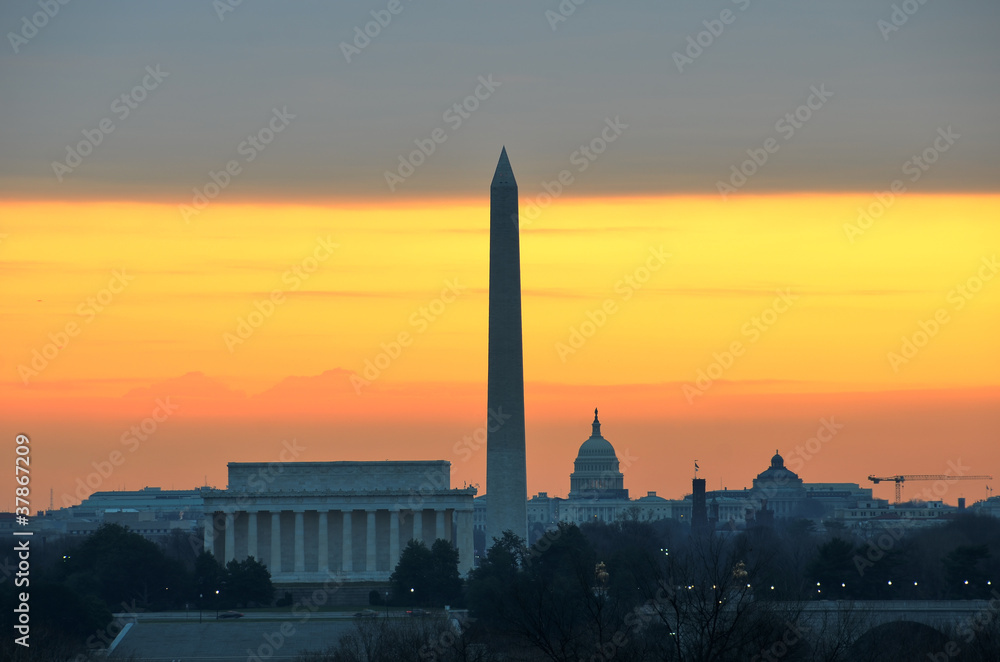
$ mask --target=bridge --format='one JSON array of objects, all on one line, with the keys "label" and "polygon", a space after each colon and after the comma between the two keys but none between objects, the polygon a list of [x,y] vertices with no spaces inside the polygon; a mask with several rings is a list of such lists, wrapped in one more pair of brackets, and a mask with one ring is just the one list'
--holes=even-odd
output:
[{"label": "bridge", "polygon": [[850,641],[856,641],[880,627],[899,624],[916,623],[932,628],[956,645],[960,642],[971,639],[971,634],[979,631],[1000,619],[1000,592],[992,591],[992,600],[923,600],[857,601],[844,600],[789,603],[780,602],[778,608],[788,614],[797,616],[793,622],[804,629],[820,632],[834,632],[841,636],[847,634]]},{"label": "bridge", "polygon": [[815,620],[819,622],[833,615],[852,613],[864,614],[873,627],[887,623],[899,621],[917,622],[941,630],[956,626],[978,616],[982,619],[1000,617],[1000,593],[994,591],[996,597],[991,600],[905,600],[859,601],[840,600],[836,601],[811,601],[786,605],[789,610],[796,609],[801,612],[800,618],[807,622]]}]

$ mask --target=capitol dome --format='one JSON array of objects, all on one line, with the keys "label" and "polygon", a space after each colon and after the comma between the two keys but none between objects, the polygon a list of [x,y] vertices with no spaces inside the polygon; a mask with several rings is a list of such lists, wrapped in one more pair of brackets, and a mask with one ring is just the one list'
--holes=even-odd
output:
[{"label": "capitol dome", "polygon": [[[616,454],[612,444],[601,436],[593,436],[587,439],[581,446],[577,457],[600,458],[613,458],[617,460]],[[595,421],[595,426],[599,427],[599,423]]]},{"label": "capitol dome", "polygon": [[611,443],[602,436],[597,408],[595,410],[595,416],[592,426],[592,435],[581,446],[574,464],[574,470],[570,477],[571,483],[569,498],[628,498],[628,492],[623,487],[623,477],[615,450]]}]

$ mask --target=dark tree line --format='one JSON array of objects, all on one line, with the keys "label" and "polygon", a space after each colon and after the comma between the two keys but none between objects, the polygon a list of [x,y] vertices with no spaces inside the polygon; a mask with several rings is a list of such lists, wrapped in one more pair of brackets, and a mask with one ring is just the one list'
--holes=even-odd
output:
[{"label": "dark tree line", "polygon": [[994,518],[969,514],[958,517],[944,524],[917,528],[900,521],[888,521],[861,536],[848,536],[843,533],[833,536],[816,536],[811,539],[814,550],[806,567],[806,591],[802,596],[818,599],[935,599],[992,599],[996,580],[1000,580],[1000,522]]},{"label": "dark tree line", "polygon": [[[1000,610],[971,629],[960,623],[933,628],[913,622],[873,626],[873,614],[851,600],[916,598],[937,599],[990,597],[1000,555],[1000,522],[968,514],[945,524],[921,528],[889,522],[858,534],[805,520],[783,521],[746,530],[693,535],[689,527],[670,521],[642,522],[630,517],[611,524],[561,525],[543,534],[531,547],[509,532],[490,547],[478,567],[459,585],[470,614],[458,622],[437,619],[418,627],[408,619],[383,618],[364,622],[337,647],[309,659],[342,662],[392,660],[490,661],[495,660],[584,660],[718,662],[777,659],[789,662],[871,662],[888,659],[923,659],[939,653],[962,662],[983,662],[1000,658]],[[461,604],[454,597],[431,599],[434,583],[430,550],[411,543],[394,575],[394,594],[405,596],[410,587],[425,586],[426,605]],[[835,609],[810,617],[811,602],[838,599]],[[448,573],[452,587],[457,573]]]},{"label": "dark tree line", "polygon": [[[105,524],[89,536],[70,544],[58,544],[58,554],[40,552],[33,560],[29,587],[32,611],[32,655],[51,655],[56,659],[69,659],[80,650],[106,647],[120,628],[112,620],[112,614],[188,608],[227,609],[239,606],[267,605],[272,602],[274,592],[268,569],[252,558],[222,566],[212,555],[205,553],[195,556],[186,537],[178,537],[161,546],[119,524]],[[0,624],[7,633],[13,631],[12,609],[19,590],[9,578],[0,585],[4,609],[0,615]],[[0,659],[18,659],[18,648],[0,648]],[[11,641],[7,637],[2,645],[6,647]]]}]

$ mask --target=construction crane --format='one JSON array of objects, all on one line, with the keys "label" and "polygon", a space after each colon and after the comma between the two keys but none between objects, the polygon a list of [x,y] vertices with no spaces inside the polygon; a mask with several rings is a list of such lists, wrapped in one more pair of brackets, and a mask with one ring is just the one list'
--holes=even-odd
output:
[{"label": "construction crane", "polygon": [[992,480],[992,476],[986,475],[963,476],[945,475],[900,475],[885,477],[878,477],[871,475],[867,478],[875,484],[885,481],[891,481],[895,482],[895,503],[899,504],[901,499],[902,484],[907,481],[944,480],[946,481],[963,480]]}]

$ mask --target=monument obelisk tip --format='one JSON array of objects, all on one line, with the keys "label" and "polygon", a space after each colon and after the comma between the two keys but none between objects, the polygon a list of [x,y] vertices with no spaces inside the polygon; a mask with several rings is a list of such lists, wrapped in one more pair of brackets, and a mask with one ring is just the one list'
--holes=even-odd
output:
[{"label": "monument obelisk tip", "polygon": [[491,188],[517,188],[517,184],[504,146],[502,149],[491,185]]}]

